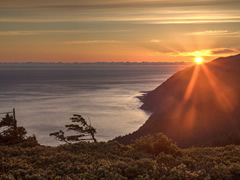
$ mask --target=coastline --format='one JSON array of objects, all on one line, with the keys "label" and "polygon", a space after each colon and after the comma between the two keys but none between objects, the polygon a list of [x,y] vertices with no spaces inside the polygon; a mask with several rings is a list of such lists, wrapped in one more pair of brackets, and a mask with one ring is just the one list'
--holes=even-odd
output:
[{"label": "coastline", "polygon": [[[138,92],[142,94],[140,96],[136,96],[136,99],[137,97],[140,101],[140,102],[144,103],[144,98],[151,92],[152,92],[152,90],[150,91],[139,91],[141,92]],[[141,106],[140,108],[142,109]],[[144,109],[143,108],[143,110],[144,110]]]}]

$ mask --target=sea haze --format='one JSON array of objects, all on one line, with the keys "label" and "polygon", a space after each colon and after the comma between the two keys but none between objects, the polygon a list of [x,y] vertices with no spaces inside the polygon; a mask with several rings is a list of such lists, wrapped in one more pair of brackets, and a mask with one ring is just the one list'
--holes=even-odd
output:
[{"label": "sea haze", "polygon": [[70,123],[69,119],[74,113],[83,115],[97,130],[97,139],[100,141],[107,141],[117,136],[126,134],[135,131],[146,121],[150,114],[139,109],[141,103],[137,97],[144,91],[148,91],[154,89],[175,72],[186,67],[186,65],[174,64],[171,65],[167,64],[108,64],[95,63],[97,64],[0,64],[0,111],[3,112],[16,108],[16,113],[18,124],[24,126],[27,130],[29,135],[35,134],[38,140],[41,144],[54,146],[60,143],[53,138],[49,136],[49,133],[64,129],[64,125]]}]

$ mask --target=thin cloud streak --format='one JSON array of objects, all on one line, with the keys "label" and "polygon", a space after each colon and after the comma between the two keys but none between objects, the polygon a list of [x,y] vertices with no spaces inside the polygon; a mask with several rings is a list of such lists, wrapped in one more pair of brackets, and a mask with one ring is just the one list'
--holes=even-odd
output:
[{"label": "thin cloud streak", "polygon": [[232,19],[233,18],[228,19],[226,18],[222,19],[216,18],[218,19],[202,19],[196,18],[198,19],[172,19],[168,20],[170,19],[155,21],[157,20],[151,21],[146,21],[141,23],[146,24],[201,24],[205,23],[203,24],[216,23],[238,23],[240,22],[240,18],[236,18]]},{"label": "thin cloud streak", "polygon": [[99,18],[95,17],[97,18],[81,19],[64,19],[59,18],[55,19],[47,19],[29,18],[25,19],[17,18],[0,18],[0,22],[25,22],[34,23],[55,22],[130,22],[136,24],[188,24],[209,23],[239,23],[240,21],[240,17],[230,18],[220,18],[205,19],[201,19],[197,17],[196,19],[192,18],[191,19],[187,18],[186,19],[182,18],[161,18],[151,17],[153,18],[139,17],[122,18],[116,17],[117,18],[111,17]]},{"label": "thin cloud streak", "polygon": [[198,51],[188,52],[169,53],[169,55],[173,56],[177,56],[192,57],[209,57],[219,55],[233,55],[239,53],[240,53],[240,49],[232,48],[216,48],[212,49],[203,49]]},{"label": "thin cloud streak", "polygon": [[153,39],[149,41],[146,42],[155,43],[159,43],[163,41],[157,39]]},{"label": "thin cloud streak", "polygon": [[31,31],[1,31],[0,34],[0,36],[20,36],[31,35],[35,35],[40,34],[36,31],[37,32]]},{"label": "thin cloud streak", "polygon": [[40,31],[0,31],[0,36],[18,36],[33,35],[37,35],[53,33],[72,33],[70,34],[75,33],[105,33],[109,32],[114,33],[114,32],[119,33],[130,32],[130,30],[104,30],[100,31],[99,29],[99,31],[87,30],[83,31],[85,30],[44,30]]},{"label": "thin cloud streak", "polygon": [[240,4],[239,0],[198,0],[193,1],[187,0],[171,0],[167,1],[157,0],[137,0],[129,2],[130,1],[116,0],[117,1],[107,0],[99,2],[99,0],[83,1],[76,1],[70,0],[66,2],[61,0],[56,1],[50,0],[33,1],[29,0],[20,0],[22,1],[16,0],[12,0],[8,2],[4,1],[0,2],[1,8],[29,8],[34,9],[32,8],[47,9],[71,9],[69,10],[78,9],[82,9],[86,10],[93,9],[113,9],[146,8],[152,8],[159,7],[157,8],[180,7],[195,7],[218,6],[216,7],[222,6],[225,8],[229,6],[235,6],[239,4]]},{"label": "thin cloud streak", "polygon": [[149,24],[161,24],[198,23],[231,22],[240,22],[240,15],[239,8],[236,9],[237,5],[240,4],[240,0],[217,0],[219,1],[214,0],[206,1],[202,0],[194,1],[185,0],[155,1],[138,0],[130,2],[129,1],[117,0],[113,2],[109,0],[100,2],[95,0],[89,1],[71,1],[73,0],[65,1],[42,1],[34,2],[27,0],[20,2],[15,0],[15,3],[0,2],[0,13],[1,15],[0,22],[79,22],[125,22]]},{"label": "thin cloud streak", "polygon": [[238,49],[224,48],[220,48],[222,49],[212,50],[211,53],[212,55],[216,55],[229,54],[235,54],[240,52],[240,50]]},{"label": "thin cloud streak", "polygon": [[90,40],[86,41],[68,41],[64,43],[69,44],[100,44],[98,43],[103,44],[107,44],[118,43],[122,43],[122,41],[110,40]]},{"label": "thin cloud streak", "polygon": [[240,37],[240,31],[230,32],[232,31],[224,30],[206,30],[208,31],[204,31],[196,32],[189,33],[186,35],[202,36],[210,36],[225,37]]}]

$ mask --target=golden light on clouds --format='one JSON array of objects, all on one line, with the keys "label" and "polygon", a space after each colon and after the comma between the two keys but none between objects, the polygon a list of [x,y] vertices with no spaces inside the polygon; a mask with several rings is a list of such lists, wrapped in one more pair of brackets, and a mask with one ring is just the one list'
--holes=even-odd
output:
[{"label": "golden light on clouds", "polygon": [[0,1],[0,15],[0,62],[11,61],[47,61],[51,62],[62,61],[66,62],[109,61],[190,61],[195,57],[204,57],[205,62],[220,56],[227,56],[240,53],[240,47],[239,43],[240,37],[239,24],[240,26],[240,0],[210,0],[206,1],[198,0],[194,1],[180,0],[168,0],[170,1],[156,0],[152,1],[146,0],[136,0],[132,1],[122,0],[106,0],[102,1],[96,0],[87,1],[63,0],[56,1],[52,0],[33,1],[29,0],[14,0],[10,1]]}]

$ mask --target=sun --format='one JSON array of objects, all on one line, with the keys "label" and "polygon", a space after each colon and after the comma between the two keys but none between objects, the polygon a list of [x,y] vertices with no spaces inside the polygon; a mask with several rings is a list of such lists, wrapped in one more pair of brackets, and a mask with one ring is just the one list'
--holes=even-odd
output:
[{"label": "sun", "polygon": [[196,57],[195,59],[195,63],[198,64],[202,64],[203,62],[203,58],[201,57]]}]

